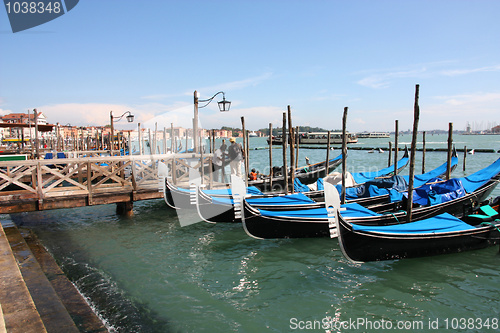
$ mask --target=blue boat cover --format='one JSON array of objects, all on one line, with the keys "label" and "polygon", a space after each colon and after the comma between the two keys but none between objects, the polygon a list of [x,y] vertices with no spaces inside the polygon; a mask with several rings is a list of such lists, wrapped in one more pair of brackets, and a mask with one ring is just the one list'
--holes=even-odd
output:
[{"label": "blue boat cover", "polygon": [[[416,175],[414,176],[414,180],[413,187],[416,188],[421,186],[429,182],[434,181],[431,179],[437,178],[446,173],[447,169],[447,161],[440,166],[426,173],[420,175]],[[456,165],[458,164],[458,158],[453,156],[451,159],[450,168],[452,168]],[[408,183],[409,181],[409,176],[408,175],[404,176],[403,176]]]},{"label": "blue boat cover", "polygon": [[[250,198],[246,199],[249,204],[254,205],[282,205],[286,206],[295,205],[316,203],[313,200],[301,193],[292,194],[283,196],[278,196],[262,198]],[[224,204],[228,205],[230,204],[234,204],[234,200],[229,198],[220,198],[212,197],[212,203],[217,204]]]},{"label": "blue boat cover", "polygon": [[[357,184],[361,184],[371,180],[377,177],[385,176],[385,175],[389,174],[394,171],[394,166],[391,166],[377,171],[369,172],[355,173],[351,173],[354,179]],[[404,166],[408,163],[409,159],[408,157],[403,157],[405,158],[400,159],[397,164],[397,169],[399,169]]]},{"label": "blue boat cover", "polygon": [[[259,210],[262,216],[273,217],[290,217],[318,219],[327,219],[328,217],[327,208],[316,208],[314,209],[309,209],[290,211],[277,211]],[[380,215],[358,204],[354,203],[351,203],[340,206],[347,209],[342,211],[341,212],[342,216],[347,217],[379,216]]]},{"label": "blue boat cover", "polygon": [[354,224],[352,224],[353,230],[358,231],[393,234],[432,234],[475,229],[475,228],[448,213],[444,213],[431,218],[413,222],[386,226],[365,226]]},{"label": "blue boat cover", "polygon": [[[461,183],[460,179],[454,178],[447,181],[421,186],[423,187],[418,188],[413,191],[413,202],[425,206],[430,206],[446,202],[465,196],[466,194],[465,190]],[[407,192],[403,196],[408,197]]]},{"label": "blue boat cover", "polygon": [[294,188],[295,192],[306,192],[310,191],[309,187],[308,186],[303,184],[298,178],[295,178],[294,181]]},{"label": "blue boat cover", "polygon": [[[346,190],[346,199],[353,199],[371,197],[388,194],[397,194],[397,192],[401,192],[406,190],[408,186],[406,181],[403,176],[396,175],[388,178],[383,178],[371,180],[360,186],[350,188],[349,186]],[[341,192],[341,186],[337,184],[337,189]]]},{"label": "blue boat cover", "polygon": [[499,173],[500,173],[500,157],[496,161],[489,166],[473,174],[466,177],[459,178],[461,181],[464,188],[467,193],[471,193],[473,192],[486,183],[493,177]]},{"label": "blue boat cover", "polygon": [[323,178],[318,178],[317,181],[317,190],[324,190],[324,182]]}]

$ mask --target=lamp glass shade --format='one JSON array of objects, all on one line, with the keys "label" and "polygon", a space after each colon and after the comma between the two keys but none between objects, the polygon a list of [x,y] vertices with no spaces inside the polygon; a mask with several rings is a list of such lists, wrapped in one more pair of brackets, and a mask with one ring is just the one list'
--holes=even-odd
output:
[{"label": "lamp glass shade", "polygon": [[130,114],[126,116],[128,122],[130,123],[134,121],[134,115]]},{"label": "lamp glass shade", "polygon": [[224,97],[223,100],[224,101],[219,101],[218,104],[220,112],[225,112],[229,111],[231,103],[230,101],[226,101]]}]

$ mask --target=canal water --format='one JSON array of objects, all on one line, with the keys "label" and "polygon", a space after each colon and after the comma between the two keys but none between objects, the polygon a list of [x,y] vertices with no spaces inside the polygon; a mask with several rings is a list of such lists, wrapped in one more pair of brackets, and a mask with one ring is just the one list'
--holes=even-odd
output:
[{"label": "canal water", "polygon": [[[454,331],[482,332],[499,330],[500,297],[498,291],[500,257],[498,247],[469,252],[425,258],[358,264],[349,263],[342,255],[336,239],[302,239],[256,240],[247,236],[240,225],[200,223],[180,228],[176,211],[169,209],[161,199],[134,203],[134,216],[130,218],[116,216],[114,205],[3,215],[2,219],[33,230],[67,275],[113,332],[292,332],[296,331],[339,332],[404,330],[417,332]],[[389,154],[349,150],[347,171],[368,171],[387,166]],[[500,157],[498,153],[467,154],[466,171],[462,170],[463,156],[461,152],[458,166],[453,176],[458,177],[472,173],[488,165]],[[500,136],[454,136],[456,147],[500,149]],[[265,138],[251,138],[250,165],[263,171],[268,163],[268,151],[266,145]],[[426,152],[426,171],[446,162],[446,152]],[[326,150],[300,150],[299,165],[304,165],[306,155],[314,163],[325,159]],[[446,148],[448,136],[427,134],[427,148]],[[388,147],[388,139],[360,139],[359,146]],[[280,146],[272,150],[276,166],[282,161]],[[400,136],[400,148],[410,144],[411,136]],[[422,154],[417,153],[416,174],[422,171]],[[337,156],[341,149],[334,149],[329,156]],[[500,196],[500,187],[492,195]]]}]

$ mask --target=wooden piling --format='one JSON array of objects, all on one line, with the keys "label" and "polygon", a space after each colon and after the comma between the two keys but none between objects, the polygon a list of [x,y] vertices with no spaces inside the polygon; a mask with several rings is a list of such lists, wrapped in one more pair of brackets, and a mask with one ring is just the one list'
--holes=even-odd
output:
[{"label": "wooden piling", "polygon": [[[226,182],[225,171],[225,160],[226,152],[225,154],[226,149],[227,148],[223,149],[225,150],[221,149],[222,155],[222,167],[221,171],[222,183],[224,183]],[[223,139],[222,142],[221,147],[226,147],[225,143],[225,139]]]},{"label": "wooden piling", "polygon": [[39,147],[38,127],[38,114],[37,109],[35,109],[33,110],[34,114],[35,130],[35,146],[36,158],[38,159],[40,158]]},{"label": "wooden piling", "polygon": [[175,153],[174,148],[176,148],[175,145],[174,138],[175,134],[173,126],[173,123],[171,123],[170,142],[171,140],[171,153]]},{"label": "wooden piling", "polygon": [[463,171],[467,170],[466,169],[466,162],[467,150],[467,146],[464,146],[464,150],[463,165]]},{"label": "wooden piling", "polygon": [[425,172],[425,161],[426,143],[426,133],[427,132],[423,131],[423,139],[422,156],[422,174],[426,173]]},{"label": "wooden piling", "polygon": [[299,126],[296,126],[296,131],[295,138],[297,142],[296,143],[295,163],[295,169],[299,168],[298,167],[299,151],[299,140],[300,142],[299,133]]},{"label": "wooden piling", "polygon": [[419,86],[417,83],[415,92],[414,115],[413,128],[411,148],[409,179],[408,195],[407,208],[407,222],[412,222],[413,195],[414,172],[416,149],[417,136],[418,132],[419,114],[419,106],[418,102],[419,96]]},{"label": "wooden piling", "polygon": [[452,145],[452,139],[453,123],[449,123],[448,142],[447,161],[447,168],[446,175],[446,179],[449,180],[451,175],[451,165]]},{"label": "wooden piling", "polygon": [[272,191],[273,189],[273,168],[272,149],[272,123],[269,123],[269,160],[270,174],[269,172],[270,177],[270,181],[269,190]]},{"label": "wooden piling", "polygon": [[282,136],[282,146],[283,162],[282,173],[284,180],[284,193],[287,194],[288,192],[288,177],[286,148],[287,148],[287,144],[288,140],[287,141],[286,125],[287,121],[286,117],[286,112],[283,112]]},{"label": "wooden piling", "polygon": [[293,128],[292,124],[291,109],[290,105],[287,106],[288,116],[288,128],[290,140],[290,177],[291,189],[291,193],[294,193],[294,184],[295,174],[294,176],[295,170],[294,164],[295,156],[295,141]]},{"label": "wooden piling", "polygon": [[348,107],[345,107],[344,110],[343,114],[342,127],[342,183],[341,204],[345,204],[346,200],[346,163],[347,147],[346,126]]},{"label": "wooden piling", "polygon": [[393,142],[389,141],[389,147],[388,162],[388,167],[392,166],[391,165],[392,149],[392,143]]},{"label": "wooden piling", "polygon": [[327,131],[327,148],[326,152],[325,169],[325,175],[326,177],[329,173],[329,161],[330,143],[330,137],[331,131]]},{"label": "wooden piling", "polygon": [[248,187],[248,171],[247,167],[248,155],[248,150],[246,146],[247,144],[247,136],[245,126],[245,120],[243,116],[241,118],[242,127],[243,139],[244,161],[243,159],[244,165],[244,174],[245,174],[244,178],[246,186]]},{"label": "wooden piling", "polygon": [[398,168],[397,164],[398,158],[398,138],[399,134],[398,125],[398,120],[395,120],[395,141],[394,158],[394,162],[395,160],[394,167],[394,175],[397,175],[398,173]]},{"label": "wooden piling", "polygon": [[143,155],[143,147],[142,136],[141,123],[138,123],[138,137],[139,151],[139,155]]}]

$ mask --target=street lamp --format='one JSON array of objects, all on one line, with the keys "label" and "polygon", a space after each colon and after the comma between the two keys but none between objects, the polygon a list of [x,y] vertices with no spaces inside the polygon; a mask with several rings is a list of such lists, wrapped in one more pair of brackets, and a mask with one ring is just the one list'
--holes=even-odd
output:
[{"label": "street lamp", "polygon": [[[210,98],[205,100],[199,100],[199,94],[195,89],[194,94],[194,109],[193,130],[194,152],[198,152],[198,142],[197,138],[198,130],[198,109],[208,106],[217,95],[222,94],[223,96],[223,100],[218,102],[218,105],[220,112],[228,112],[230,108],[231,102],[225,99],[225,93],[221,91],[217,93]],[[199,106],[199,102],[207,104]]]},{"label": "street lamp", "polygon": [[110,119],[111,131],[110,146],[111,144],[110,150],[111,156],[113,156],[114,140],[114,127],[113,123],[119,121],[127,114],[126,118],[129,123],[133,122],[134,118],[134,115],[129,111],[127,111],[120,116],[118,117],[114,117],[112,111],[110,111]]}]

